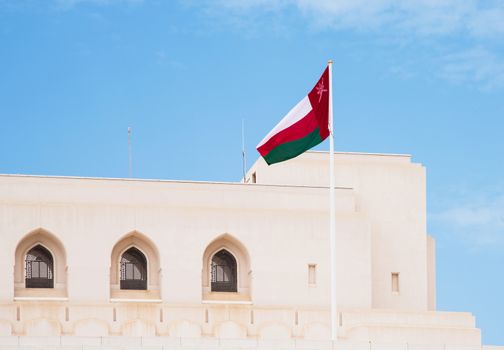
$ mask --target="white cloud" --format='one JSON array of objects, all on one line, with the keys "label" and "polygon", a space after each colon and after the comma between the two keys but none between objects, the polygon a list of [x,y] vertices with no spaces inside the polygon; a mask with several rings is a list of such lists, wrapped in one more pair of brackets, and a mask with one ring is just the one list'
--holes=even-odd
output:
[{"label": "white cloud", "polygon": [[[433,56],[428,58],[429,63],[436,63],[434,74],[452,83],[470,85],[485,90],[500,88],[504,87],[504,56],[499,49],[504,42],[504,1],[497,0],[331,0],[181,0],[188,4],[202,9],[211,16],[228,24],[239,24],[239,29],[253,31],[254,22],[258,28],[270,28],[264,22],[264,18],[274,20],[276,25],[284,12],[294,12],[313,28],[327,30],[351,30],[372,35],[387,48],[394,48],[394,42],[406,47],[415,48],[419,42],[436,43],[435,50],[431,50]],[[401,69],[401,76],[421,76],[418,71],[407,72]],[[397,62],[403,68],[416,66],[403,62]]]},{"label": "white cloud", "polygon": [[293,7],[319,26],[355,29],[373,29],[389,27],[399,30],[414,32],[421,35],[444,35],[456,33],[466,33],[476,36],[498,36],[504,32],[504,2],[493,0],[480,1],[473,0],[319,0],[189,0],[185,2],[208,8],[217,8],[241,14],[252,11],[273,11]]},{"label": "white cloud", "polygon": [[478,36],[494,37],[500,35],[504,35],[504,2],[498,7],[487,9],[483,9],[474,13],[469,19],[467,25],[471,33]]},{"label": "white cloud", "polygon": [[474,84],[485,89],[492,89],[504,87],[504,59],[490,51],[481,47],[477,47],[463,51],[452,53],[441,57],[441,76],[450,81],[459,84]]},{"label": "white cloud", "polygon": [[124,4],[131,5],[138,4],[143,2],[143,0],[55,0],[56,3],[58,7],[66,9],[72,8],[80,4],[84,4],[86,3],[100,5]]},{"label": "white cloud", "polygon": [[[265,10],[280,9],[290,4],[290,0],[214,0],[208,3],[216,7],[220,7],[225,8],[229,10],[240,11],[249,11],[253,9],[261,9]],[[197,0],[192,0],[193,3],[196,4],[202,2]]]},{"label": "white cloud", "polygon": [[482,198],[467,197],[457,205],[437,213],[430,214],[429,217],[434,223],[441,224],[446,229],[460,236],[467,241],[481,246],[488,245],[500,245],[504,244],[504,193],[494,196],[487,195]]}]

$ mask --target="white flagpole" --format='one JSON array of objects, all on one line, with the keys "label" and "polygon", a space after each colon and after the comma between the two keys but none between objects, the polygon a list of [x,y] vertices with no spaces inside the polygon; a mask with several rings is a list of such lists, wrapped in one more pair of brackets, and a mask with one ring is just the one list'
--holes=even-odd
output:
[{"label": "white flagpole", "polygon": [[328,60],[329,76],[329,114],[330,148],[329,153],[330,172],[329,170],[330,182],[329,199],[330,203],[329,207],[330,213],[330,222],[329,226],[330,232],[330,260],[331,282],[331,287],[330,291],[331,295],[331,339],[333,342],[337,341],[337,328],[338,323],[337,304],[336,281],[336,246],[335,201],[334,152],[333,118],[332,84],[332,68],[333,60]]},{"label": "white flagpole", "polygon": [[242,119],[242,161],[243,179],[243,183],[246,183],[246,165],[247,167],[246,160],[245,141],[245,119]]}]

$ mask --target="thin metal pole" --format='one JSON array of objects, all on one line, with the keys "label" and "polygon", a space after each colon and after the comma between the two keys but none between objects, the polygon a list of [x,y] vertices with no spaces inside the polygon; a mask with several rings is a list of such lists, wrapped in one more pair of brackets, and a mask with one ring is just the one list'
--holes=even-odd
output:
[{"label": "thin metal pole", "polygon": [[329,226],[330,234],[330,260],[331,282],[331,338],[334,343],[337,339],[337,329],[338,319],[337,315],[336,268],[336,240],[335,207],[335,190],[334,157],[334,146],[333,123],[333,113],[332,90],[332,68],[333,60],[328,60],[329,76],[329,122],[330,140],[329,161],[330,169],[329,173],[330,179],[330,184],[329,199],[330,203],[329,207],[330,213],[330,222]]},{"label": "thin metal pole", "polygon": [[245,141],[245,121],[246,120],[242,119],[242,159],[243,181],[245,184],[246,180],[246,165],[247,167],[246,160]]},{"label": "thin metal pole", "polygon": [[132,175],[132,146],[131,139],[132,131],[131,127],[128,127],[128,150],[129,168],[129,176],[131,179]]}]

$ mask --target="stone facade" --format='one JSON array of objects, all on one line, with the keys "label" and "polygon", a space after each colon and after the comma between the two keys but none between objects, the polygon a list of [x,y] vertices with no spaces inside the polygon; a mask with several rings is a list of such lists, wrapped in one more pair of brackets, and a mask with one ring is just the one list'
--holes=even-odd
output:
[{"label": "stone facade", "polygon": [[[86,336],[93,337],[126,336],[237,339],[247,340],[322,341],[330,339],[329,310],[328,155],[322,152],[308,152],[298,158],[269,167],[260,159],[253,165],[243,183],[230,183],[5,175],[0,177],[0,336]],[[471,313],[436,312],[435,289],[435,242],[426,232],[426,189],[425,168],[404,155],[336,153],[337,287],[339,318],[339,339],[343,341],[368,342],[481,346],[481,337]],[[52,258],[52,288],[27,288],[27,256],[38,245],[47,250]],[[125,254],[135,248],[145,259],[145,289],[124,289],[122,271]],[[236,291],[216,291],[212,283],[216,253],[226,250],[235,262],[234,281]]]}]

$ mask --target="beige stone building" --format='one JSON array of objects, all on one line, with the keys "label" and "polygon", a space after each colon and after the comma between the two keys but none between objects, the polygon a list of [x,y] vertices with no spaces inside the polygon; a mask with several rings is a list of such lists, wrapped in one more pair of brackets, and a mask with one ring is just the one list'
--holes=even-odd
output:
[{"label": "beige stone building", "polygon": [[[328,205],[328,154],[309,151],[296,159],[268,167],[260,158],[250,169],[245,183],[238,183],[4,175],[0,177],[0,345],[18,346],[38,336],[46,336],[50,344],[86,344],[99,337],[112,343],[117,339],[126,339],[134,345],[137,341],[125,336],[141,336],[153,345],[169,344],[181,346],[197,339],[202,348],[230,345],[251,347],[273,341],[287,348],[316,348],[329,346],[330,320]],[[481,337],[471,313],[436,312],[435,243],[426,230],[426,169],[406,155],[336,153],[337,285],[339,319],[337,348],[373,349],[414,349],[481,349]]]}]

